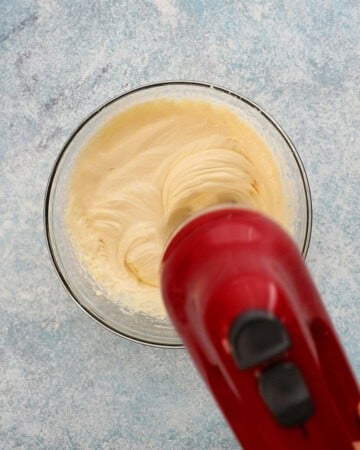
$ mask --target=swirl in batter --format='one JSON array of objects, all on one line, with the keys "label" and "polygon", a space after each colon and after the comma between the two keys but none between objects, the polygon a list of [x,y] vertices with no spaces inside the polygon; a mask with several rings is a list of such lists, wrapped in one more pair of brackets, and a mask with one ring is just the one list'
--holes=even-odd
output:
[{"label": "swirl in batter", "polygon": [[96,283],[110,298],[135,311],[166,318],[159,287],[159,267],[164,248],[173,231],[186,219],[200,210],[215,205],[229,203],[259,210],[287,228],[289,220],[289,213],[278,168],[270,150],[257,133],[229,109],[208,102],[192,100],[169,100],[163,99],[137,105],[114,117],[95,133],[82,150],[75,164],[71,178],[66,216],[68,232],[81,262]]}]

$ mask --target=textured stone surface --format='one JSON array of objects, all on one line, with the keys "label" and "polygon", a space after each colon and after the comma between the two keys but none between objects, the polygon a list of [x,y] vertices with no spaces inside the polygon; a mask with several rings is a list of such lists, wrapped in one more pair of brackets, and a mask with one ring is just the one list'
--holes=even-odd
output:
[{"label": "textured stone surface", "polygon": [[313,194],[314,218],[313,235],[308,262],[358,376],[360,371],[359,286],[360,261],[359,234],[360,222],[359,159],[360,135],[360,74],[359,44],[360,8],[357,0],[325,1],[155,0],[80,0],[0,0],[0,156],[0,366],[0,448],[35,449],[236,449],[235,442],[184,351],[153,349],[130,343],[111,334],[88,319],[64,292],[49,261],[43,236],[42,211],[43,196],[50,168],[65,139],[80,120],[98,105],[120,92],[143,83],[167,79],[193,79],[213,82],[236,90],[260,103],[282,124],[297,146],[307,169]]}]

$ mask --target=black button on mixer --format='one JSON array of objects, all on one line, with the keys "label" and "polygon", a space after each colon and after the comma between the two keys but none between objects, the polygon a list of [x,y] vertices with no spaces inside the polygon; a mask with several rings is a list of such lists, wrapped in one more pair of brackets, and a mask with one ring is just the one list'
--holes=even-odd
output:
[{"label": "black button on mixer", "polygon": [[279,363],[262,372],[259,379],[259,385],[260,393],[264,401],[279,424],[285,427],[295,427],[302,426],[313,413],[313,406],[309,392],[302,376],[300,372],[294,364],[290,363]]},{"label": "black button on mixer", "polygon": [[246,369],[265,362],[287,350],[290,346],[291,342],[287,332],[283,324],[273,315],[266,311],[260,310],[250,310],[237,317],[231,326],[229,338],[232,351],[237,364],[242,369]]}]

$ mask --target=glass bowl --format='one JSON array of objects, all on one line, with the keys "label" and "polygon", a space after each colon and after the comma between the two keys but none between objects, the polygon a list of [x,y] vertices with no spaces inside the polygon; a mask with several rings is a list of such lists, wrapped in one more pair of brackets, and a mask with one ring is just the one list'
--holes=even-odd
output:
[{"label": "glass bowl", "polygon": [[182,347],[181,342],[171,323],[167,319],[163,320],[140,313],[130,312],[108,298],[94,287],[94,283],[79,262],[68,236],[65,225],[65,211],[69,181],[76,157],[92,134],[96,131],[111,117],[136,104],[160,98],[193,98],[213,102],[231,109],[252,126],[268,145],[277,161],[283,181],[286,186],[293,217],[292,235],[305,258],[310,240],[312,219],[311,198],[309,186],[304,167],[294,146],[279,125],[261,108],[253,102],[236,93],[220,87],[203,83],[182,81],[180,82],[164,82],[140,87],[116,97],[97,109],[79,125],[67,141],[54,164],[49,180],[45,198],[44,215],[46,237],[49,251],[57,272],[70,295],[83,310],[99,323],[115,333],[131,340],[154,346],[167,347]]}]

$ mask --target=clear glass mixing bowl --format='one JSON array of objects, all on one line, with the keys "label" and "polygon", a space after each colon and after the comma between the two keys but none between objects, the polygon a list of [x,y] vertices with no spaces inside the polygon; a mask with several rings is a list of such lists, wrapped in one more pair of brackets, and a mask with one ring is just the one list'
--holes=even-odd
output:
[{"label": "clear glass mixing bowl", "polygon": [[53,263],[66,289],[79,306],[100,324],[119,335],[138,342],[161,347],[182,347],[181,342],[169,320],[162,320],[140,313],[136,314],[123,308],[109,299],[97,289],[90,277],[79,263],[66,231],[64,220],[69,180],[75,159],[91,135],[111,117],[136,104],[160,98],[194,98],[213,102],[228,107],[249,123],[268,144],[278,163],[283,181],[286,187],[294,219],[292,226],[292,235],[305,257],[308,249],[310,239],[312,219],[311,198],[309,186],[303,165],[292,143],[280,126],[261,108],[253,102],[238,94],[220,87],[198,82],[165,82],[144,86],[125,93],[113,99],[95,111],[81,123],[65,144],[55,163],[50,176],[45,199],[44,214],[46,238]]}]

